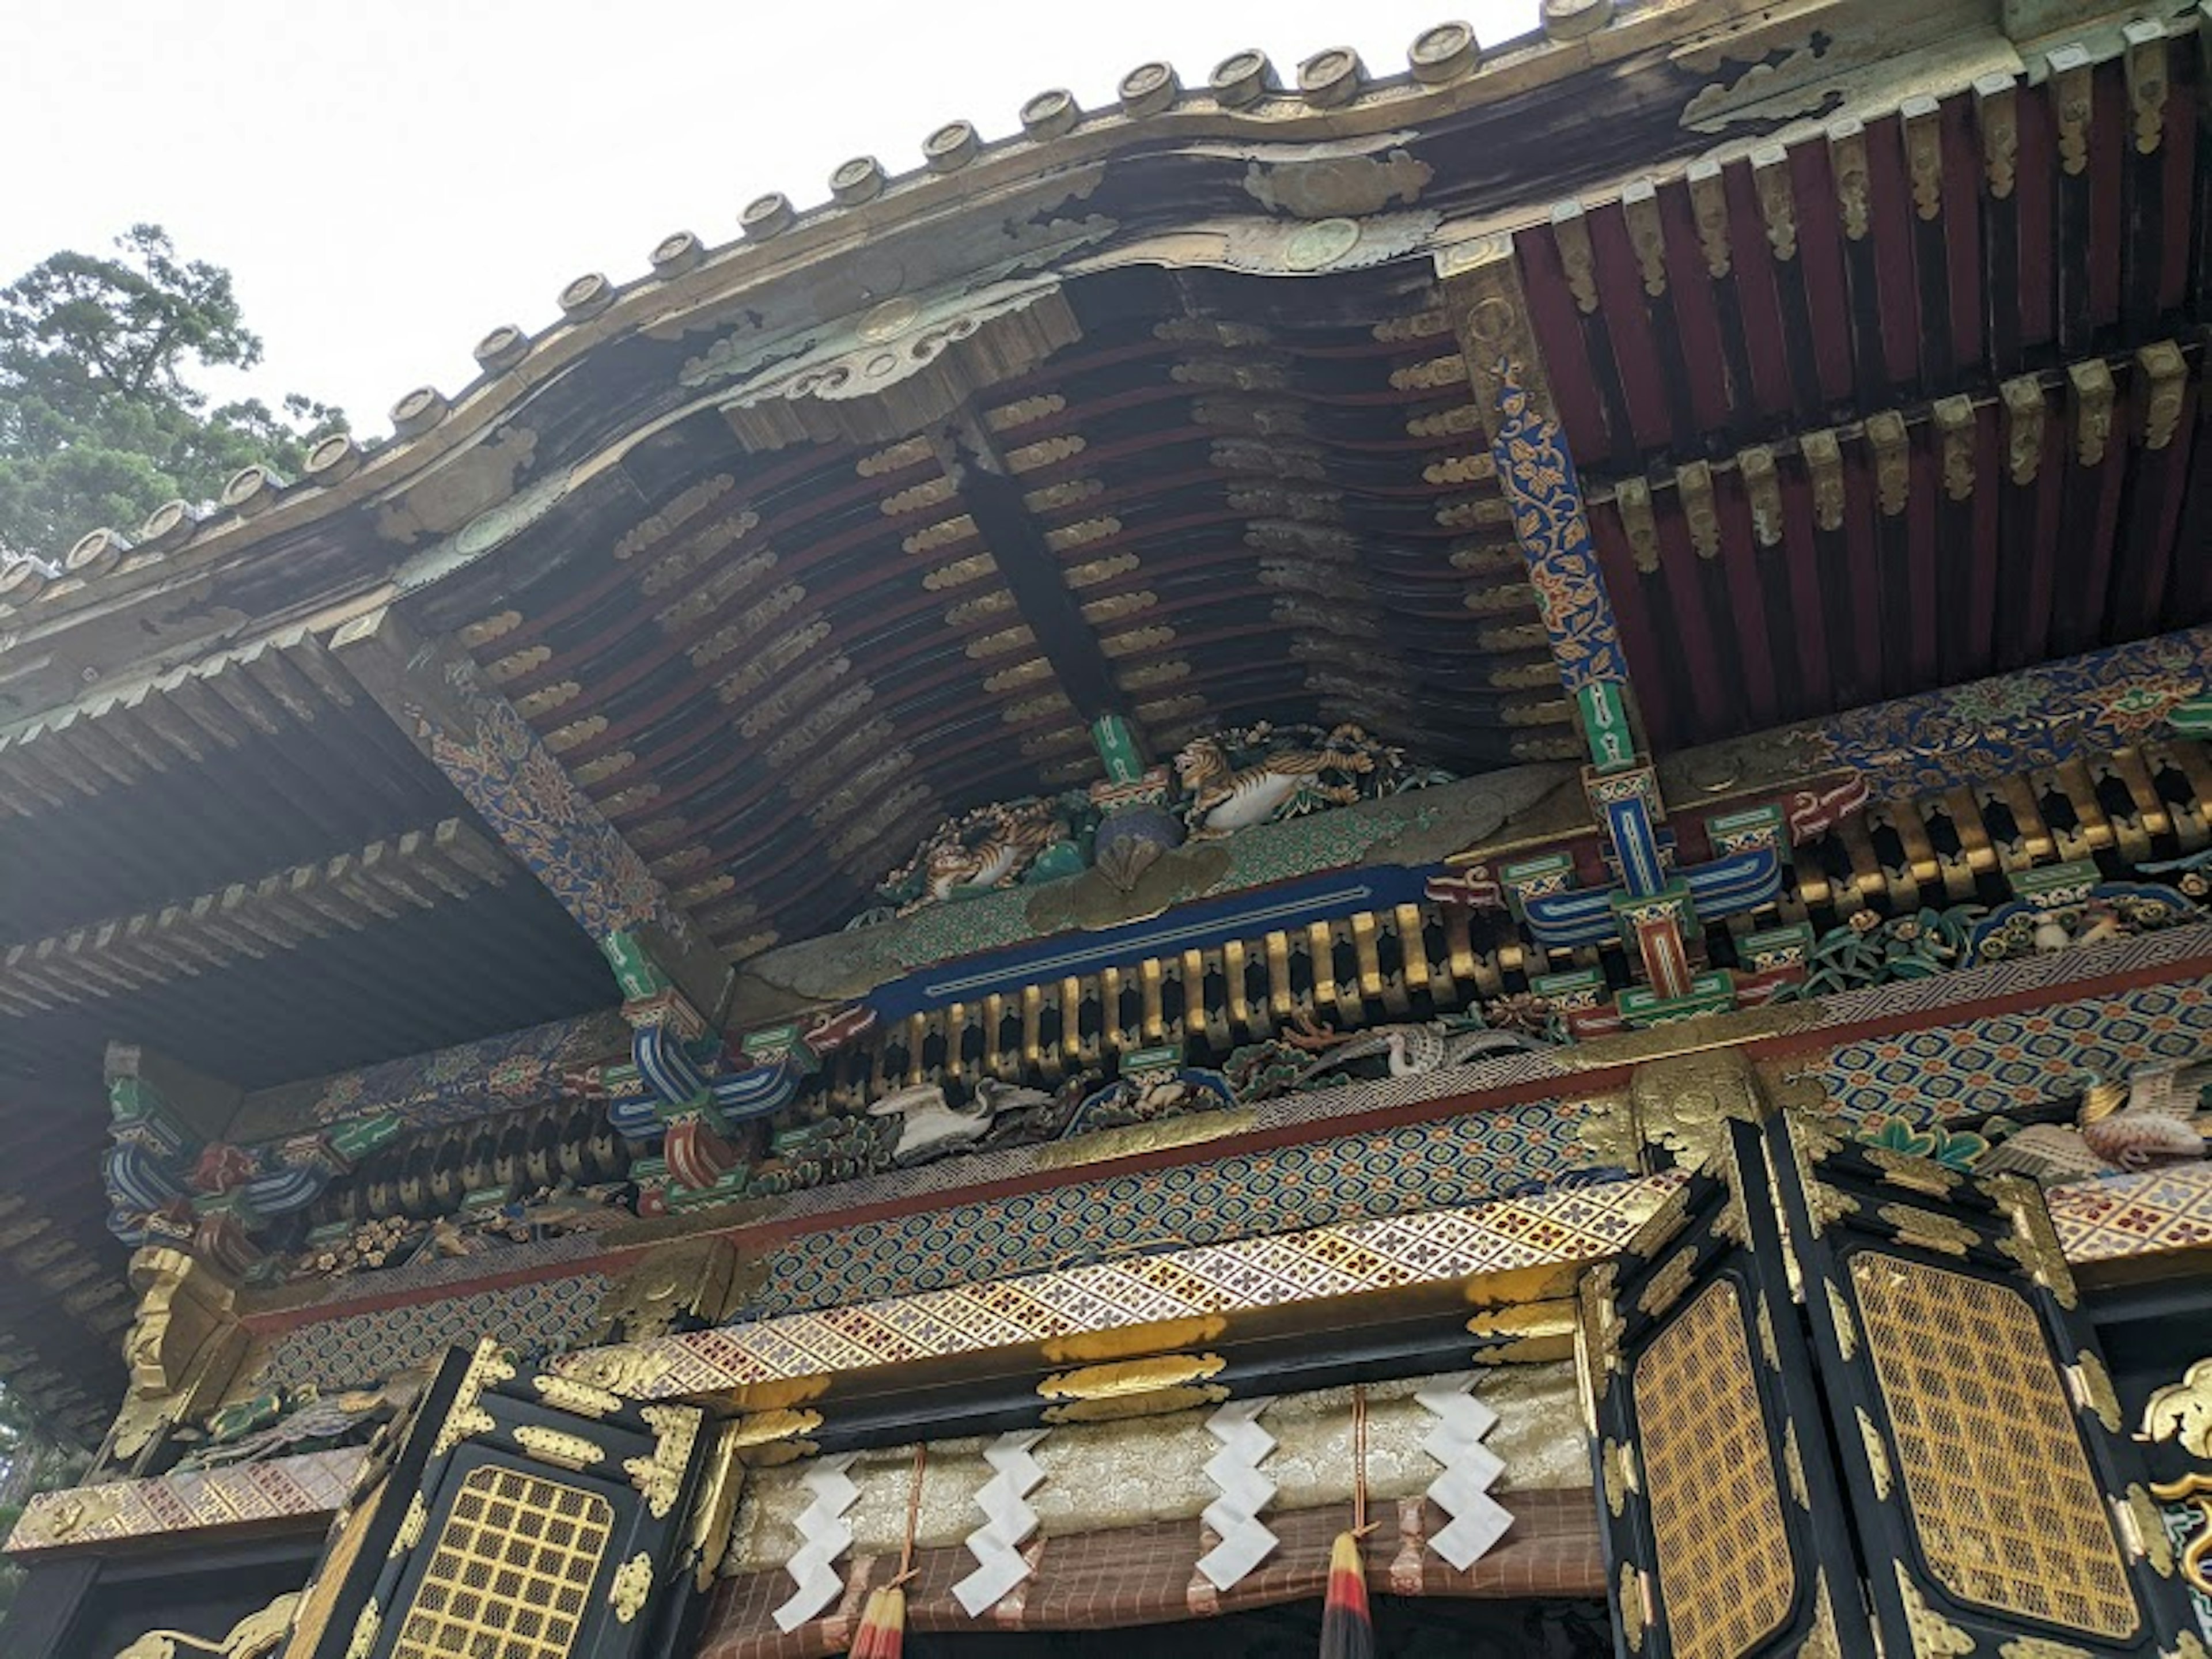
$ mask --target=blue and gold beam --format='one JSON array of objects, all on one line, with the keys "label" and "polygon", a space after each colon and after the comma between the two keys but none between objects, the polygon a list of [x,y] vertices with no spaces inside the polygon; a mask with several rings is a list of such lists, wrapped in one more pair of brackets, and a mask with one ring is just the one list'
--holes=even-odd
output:
[{"label": "blue and gold beam", "polygon": [[1437,255],[1437,282],[1455,332],[1492,457],[1563,684],[1576,700],[1594,766],[1603,773],[1632,764],[1640,746],[1625,652],[1604,585],[1583,497],[1536,340],[1511,238],[1499,234],[1444,250]]},{"label": "blue and gold beam", "polygon": [[1659,829],[1665,815],[1651,759],[1643,750],[1620,635],[1606,589],[1583,497],[1534,332],[1511,237],[1498,234],[1445,250],[1437,257],[1438,282],[1474,392],[1474,399],[1563,685],[1575,699],[1591,762],[1583,776],[1593,812],[1604,828],[1617,880],[1610,900],[1613,919],[1662,1006],[1673,1007],[1691,997],[1698,981],[1696,921],[1689,886],[1672,867],[1670,850]]}]

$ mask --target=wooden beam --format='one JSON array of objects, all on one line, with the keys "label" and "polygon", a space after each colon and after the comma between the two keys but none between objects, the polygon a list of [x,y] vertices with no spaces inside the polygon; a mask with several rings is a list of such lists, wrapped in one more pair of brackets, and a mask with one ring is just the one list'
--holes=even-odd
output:
[{"label": "wooden beam", "polygon": [[649,994],[655,986],[630,980],[638,971],[679,991],[710,1020],[718,1009],[729,974],[691,920],[508,700],[483,684],[475,661],[450,641],[423,641],[388,607],[343,624],[331,638],[331,649],[372,699],[452,782],[512,856],[535,877],[610,958],[628,996]]},{"label": "wooden beam", "polygon": [[1113,717],[1134,724],[1136,716],[1120,690],[1106,653],[1077,596],[1062,575],[1059,561],[1024,499],[1024,489],[988,423],[969,404],[957,411],[935,434],[939,463],[974,522],[1023,618],[1029,623],[1055,678],[1086,727]]},{"label": "wooden beam", "polygon": [[15,946],[0,954],[0,1012],[21,1012],[117,994],[293,950],[333,933],[364,931],[397,915],[462,898],[506,879],[514,866],[475,830],[457,818],[381,841],[352,853],[165,906]]}]

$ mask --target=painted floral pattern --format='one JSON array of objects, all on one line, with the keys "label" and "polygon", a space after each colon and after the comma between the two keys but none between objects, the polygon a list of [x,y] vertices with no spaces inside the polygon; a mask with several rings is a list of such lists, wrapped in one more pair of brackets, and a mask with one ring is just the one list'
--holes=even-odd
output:
[{"label": "painted floral pattern", "polygon": [[1968,777],[2013,775],[2058,762],[2089,749],[2117,747],[2143,738],[2182,704],[2212,688],[2212,627],[2202,627],[2047,665],[2021,673],[1912,696],[1843,714],[1808,734],[1815,764],[1846,763],[1862,772],[1876,794],[1915,795],[1947,788]]},{"label": "painted floral pattern", "polygon": [[456,663],[447,675],[452,689],[465,700],[476,724],[463,734],[436,726],[422,710],[416,713],[434,760],[499,837],[596,941],[651,921],[681,938],[689,929],[645,863],[585,796],[516,711],[501,699],[480,696],[466,665]]},{"label": "painted floral pattern", "polygon": [[1492,446],[1498,478],[1508,501],[1564,684],[1571,693],[1594,681],[1626,682],[1626,666],[1574,471],[1561,429],[1539,414],[1520,381],[1518,367],[1502,358],[1498,368],[1500,425]]}]

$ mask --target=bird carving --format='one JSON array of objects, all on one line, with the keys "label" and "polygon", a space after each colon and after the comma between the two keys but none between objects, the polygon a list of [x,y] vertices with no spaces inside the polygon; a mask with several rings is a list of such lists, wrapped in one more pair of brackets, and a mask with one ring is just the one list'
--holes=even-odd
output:
[{"label": "bird carving", "polygon": [[965,1110],[951,1106],[941,1085],[933,1083],[907,1087],[884,1096],[868,1107],[868,1115],[878,1117],[898,1115],[903,1121],[893,1156],[895,1163],[904,1165],[976,1143],[987,1134],[998,1115],[1048,1103],[1052,1097],[1036,1090],[1006,1085],[993,1078],[978,1082],[975,1103]]},{"label": "bird carving", "polygon": [[2017,1131],[1978,1159],[1977,1174],[2015,1173],[2027,1175],[2044,1186],[2057,1186],[2205,1158],[2212,1115],[2197,1111],[2199,1086],[2212,1073],[2212,1066],[2169,1068],[2139,1074],[2126,1084],[2098,1083],[2085,1096],[2074,1125],[2034,1124]]},{"label": "bird carving", "polygon": [[1386,1055],[1389,1076],[1396,1078],[1416,1076],[1508,1054],[1536,1051],[1548,1045],[1522,1032],[1478,1027],[1463,1030],[1448,1030],[1439,1022],[1386,1025],[1349,1038],[1334,1039],[1330,1036],[1291,1039],[1302,1048],[1322,1047],[1320,1057],[1299,1073],[1293,1086],[1301,1086],[1328,1072],[1376,1055]]}]

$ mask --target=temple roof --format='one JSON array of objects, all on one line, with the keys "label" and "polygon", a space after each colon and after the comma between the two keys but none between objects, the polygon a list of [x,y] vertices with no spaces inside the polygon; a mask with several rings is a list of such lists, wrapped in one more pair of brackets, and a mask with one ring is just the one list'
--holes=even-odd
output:
[{"label": "temple roof", "polygon": [[[122,1257],[101,1229],[100,1054],[110,1040],[151,1045],[244,1090],[264,1089],[610,1006],[619,996],[559,864],[586,844],[719,965],[840,928],[933,825],[971,807],[1097,781],[1095,723],[1118,720],[1151,763],[1218,725],[1345,722],[1462,775],[1580,758],[1573,713],[1492,457],[1449,271],[1502,246],[1527,299],[1527,342],[1574,459],[1650,746],[1664,754],[2186,626],[2212,616],[2197,478],[2202,264],[2196,26],[2010,7],[1697,0],[1625,9],[1554,0],[1547,33],[1478,52],[1463,32],[1431,30],[1395,78],[1324,52],[1287,77],[1241,56],[1187,90],[1160,65],[1133,71],[1107,112],[1042,94],[1006,141],[945,127],[908,176],[850,162],[819,209],[763,196],[726,246],[672,236],[636,282],[579,277],[545,331],[494,331],[469,387],[402,398],[388,444],[327,443],[297,482],[243,472],[205,519],[181,507],[0,575],[0,1110],[40,1138],[0,1186],[110,1280]],[[69,1334],[34,1333],[53,1398],[82,1418],[115,1382],[112,1306]],[[546,823],[500,822],[453,780],[504,744]],[[55,1291],[32,1270],[0,1296],[0,1339],[32,1330]],[[513,720],[463,753],[434,716],[449,693]]]}]

